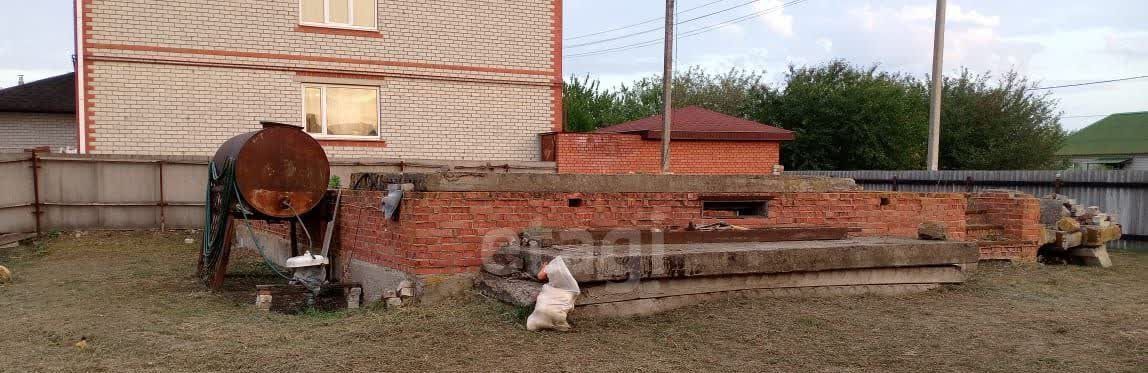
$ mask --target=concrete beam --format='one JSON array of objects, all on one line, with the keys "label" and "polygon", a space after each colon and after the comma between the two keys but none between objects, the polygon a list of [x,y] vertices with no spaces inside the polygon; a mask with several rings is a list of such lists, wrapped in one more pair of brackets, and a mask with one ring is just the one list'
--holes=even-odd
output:
[{"label": "concrete beam", "polygon": [[[610,193],[636,192],[748,193],[775,192],[837,192],[862,190],[852,179],[817,176],[723,175],[665,175],[643,174],[609,175],[563,174],[467,173],[454,172],[417,175],[403,175],[377,174],[376,180],[401,180],[414,183],[417,191],[443,192],[555,192]],[[358,180],[367,174],[355,174],[351,179]]]},{"label": "concrete beam", "polygon": [[759,289],[712,293],[696,294],[595,304],[576,307],[569,315],[572,320],[601,317],[646,316],[686,306],[729,298],[793,297],[826,296],[850,296],[867,294],[889,296],[918,293],[937,288],[941,284],[897,284],[893,285],[866,285]]},{"label": "concrete beam", "polygon": [[955,265],[949,266],[857,269],[811,272],[700,277],[644,280],[631,282],[603,283],[583,287],[581,295],[577,299],[577,305],[584,305],[663,297],[759,289],[874,285],[961,283],[965,280],[965,273]]},{"label": "concrete beam", "polygon": [[975,243],[954,241],[928,241],[894,238],[854,238],[845,240],[747,243],[716,243],[646,246],[629,245],[613,246],[557,246],[549,248],[522,248],[520,254],[524,260],[526,273],[536,273],[544,264],[560,254],[578,282],[620,281],[632,278],[646,279],[820,271],[847,269],[953,265],[977,262],[979,254]]}]

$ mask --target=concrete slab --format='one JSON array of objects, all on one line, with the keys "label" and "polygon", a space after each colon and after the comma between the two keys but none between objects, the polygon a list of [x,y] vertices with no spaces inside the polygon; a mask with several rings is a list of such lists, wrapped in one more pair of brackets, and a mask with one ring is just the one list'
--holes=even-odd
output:
[{"label": "concrete slab", "polygon": [[[371,179],[378,181],[397,180],[415,184],[415,191],[444,192],[570,192],[593,193],[647,192],[742,193],[761,192],[836,192],[862,190],[853,179],[818,176],[773,175],[660,175],[638,174],[614,175],[562,174],[479,173],[462,173],[454,172],[413,175],[378,174],[374,177],[363,178],[360,173],[353,175],[352,180]],[[380,186],[355,185],[356,189],[372,189]]]},{"label": "concrete slab", "polygon": [[704,277],[675,278],[615,283],[601,283],[596,285],[583,287],[582,294],[577,298],[576,305],[585,305],[641,299],[758,289],[850,286],[867,285],[934,284],[963,282],[966,276],[956,265],[935,267],[911,267],[837,270],[827,271]]},{"label": "concrete slab", "polygon": [[941,284],[897,284],[893,285],[872,285],[838,286],[761,289],[686,295],[595,304],[576,307],[569,315],[573,320],[602,317],[641,316],[654,314],[686,306],[723,299],[736,298],[785,297],[834,296],[876,295],[889,296],[919,293],[938,288]]},{"label": "concrete slab", "polygon": [[561,255],[577,281],[582,283],[626,280],[632,278],[648,279],[822,271],[829,270],[950,265],[976,263],[979,255],[976,243],[952,241],[929,241],[895,238],[854,238],[844,240],[743,243],[714,243],[647,246],[630,245],[612,246],[558,246],[546,248],[519,248],[527,273],[536,273],[545,262]]}]

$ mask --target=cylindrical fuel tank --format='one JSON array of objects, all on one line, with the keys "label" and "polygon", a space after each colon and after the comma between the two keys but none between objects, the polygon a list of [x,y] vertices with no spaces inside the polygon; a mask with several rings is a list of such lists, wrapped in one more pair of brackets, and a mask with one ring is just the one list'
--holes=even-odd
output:
[{"label": "cylindrical fuel tank", "polygon": [[263,122],[263,129],[235,136],[224,143],[218,150],[213,159],[217,167],[223,168],[229,158],[234,159],[235,184],[243,201],[257,212],[271,217],[286,218],[307,212],[316,206],[323,197],[329,185],[330,165],[325,153],[319,142],[299,127],[280,123]]}]

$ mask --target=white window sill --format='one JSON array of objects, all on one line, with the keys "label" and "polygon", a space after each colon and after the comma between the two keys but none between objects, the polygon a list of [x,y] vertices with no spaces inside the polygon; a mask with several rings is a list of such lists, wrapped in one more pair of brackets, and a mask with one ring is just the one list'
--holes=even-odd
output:
[{"label": "white window sill", "polygon": [[379,32],[378,28],[355,26],[352,25],[338,24],[316,23],[304,22],[299,23],[300,26],[325,28],[338,29],[359,31],[374,32]]}]

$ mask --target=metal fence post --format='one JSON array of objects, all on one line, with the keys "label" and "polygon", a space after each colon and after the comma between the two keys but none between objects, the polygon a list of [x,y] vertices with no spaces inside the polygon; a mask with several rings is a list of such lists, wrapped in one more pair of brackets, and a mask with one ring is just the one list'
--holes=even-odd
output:
[{"label": "metal fence post", "polygon": [[35,224],[35,232],[38,237],[42,237],[41,215],[43,214],[39,191],[39,171],[40,167],[39,152],[41,149],[37,148],[24,150],[30,154],[30,159],[32,172],[33,190],[33,194],[34,200],[32,205]]},{"label": "metal fence post", "polygon": [[899,191],[898,178],[897,176],[893,176],[892,179],[892,190],[896,192],[897,191]]},{"label": "metal fence post", "polygon": [[158,194],[159,200],[157,205],[159,210],[160,228],[162,233],[166,231],[166,220],[165,205],[166,207],[164,176],[164,161],[161,160],[157,162],[158,178]]}]

